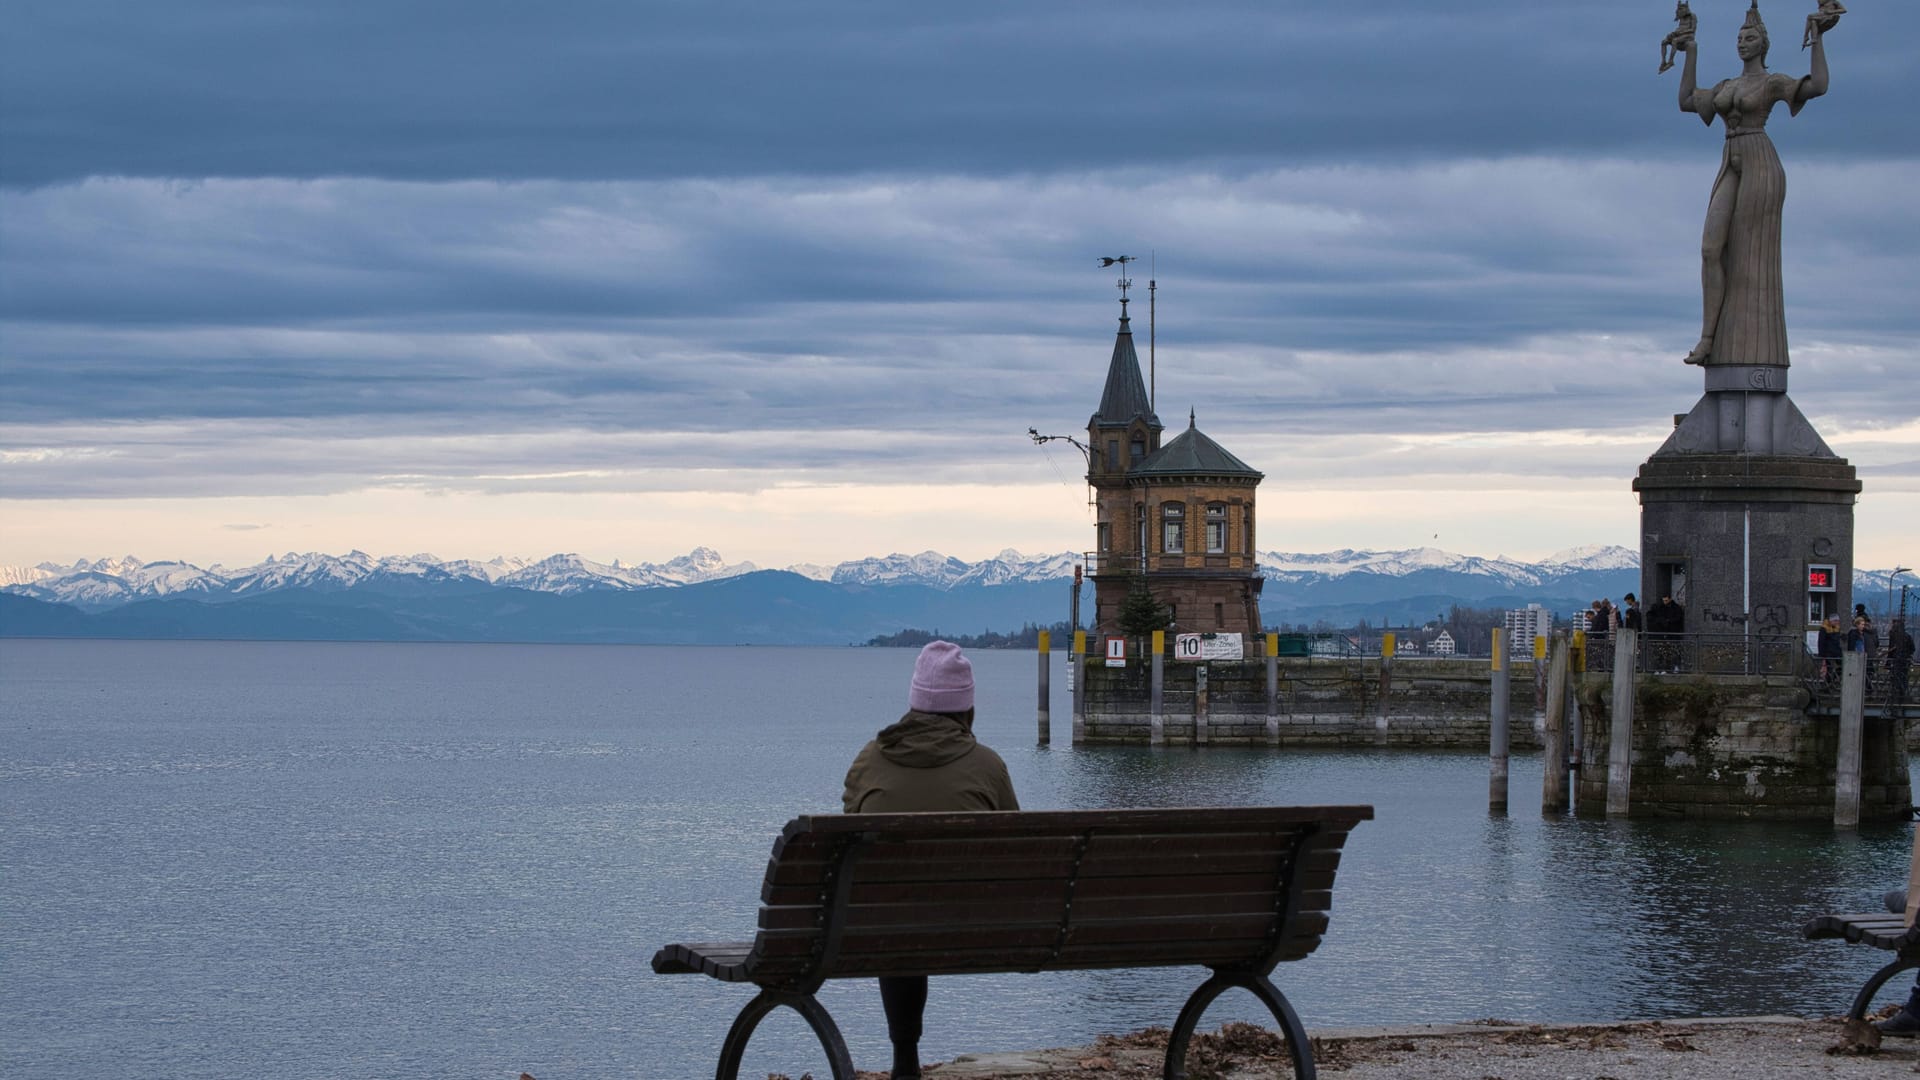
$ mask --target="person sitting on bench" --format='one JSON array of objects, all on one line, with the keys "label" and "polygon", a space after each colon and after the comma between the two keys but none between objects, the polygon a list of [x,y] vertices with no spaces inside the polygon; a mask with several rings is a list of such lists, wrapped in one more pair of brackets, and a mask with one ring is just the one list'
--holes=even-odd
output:
[{"label": "person sitting on bench", "polygon": [[[971,663],[956,644],[936,640],[923,648],[915,663],[905,715],[866,744],[853,761],[844,781],[843,808],[848,814],[943,811],[1011,811],[1020,809],[1003,759],[973,736],[975,690]],[[918,1049],[928,988],[927,976],[880,977],[879,986],[894,1056],[892,1078],[920,1078]]]}]

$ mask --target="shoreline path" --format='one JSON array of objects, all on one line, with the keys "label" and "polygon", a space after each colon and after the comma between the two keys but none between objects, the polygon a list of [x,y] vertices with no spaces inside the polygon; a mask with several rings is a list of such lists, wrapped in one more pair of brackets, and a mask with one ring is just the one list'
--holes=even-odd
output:
[{"label": "shoreline path", "polygon": [[[1466,1024],[1313,1030],[1318,1075],[1328,1080],[1762,1080],[1874,1078],[1920,1074],[1920,1041],[1895,1039],[1869,1052],[1847,1040],[1840,1020],[1776,1017],[1674,1020],[1584,1025],[1536,1025],[1489,1020]],[[928,1080],[1016,1080],[1038,1076],[1058,1080],[1145,1080],[1160,1077],[1166,1030],[1151,1029],[1124,1036],[1104,1037],[1091,1046],[1025,1052],[968,1054],[926,1069]],[[1266,1029],[1231,1023],[1212,1035],[1197,1036],[1187,1063],[1191,1080],[1275,1080],[1292,1076],[1278,1038]],[[860,1072],[860,1080],[884,1080],[886,1073]]]}]

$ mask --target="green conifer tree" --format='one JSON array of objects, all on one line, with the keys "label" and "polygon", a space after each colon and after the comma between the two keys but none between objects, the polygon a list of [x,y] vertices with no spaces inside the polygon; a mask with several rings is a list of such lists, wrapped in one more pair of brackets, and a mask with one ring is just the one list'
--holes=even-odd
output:
[{"label": "green conifer tree", "polygon": [[1131,637],[1147,637],[1154,631],[1167,629],[1172,621],[1171,609],[1157,600],[1149,590],[1143,575],[1136,575],[1133,579],[1129,591],[1118,612],[1117,620],[1122,633]]}]

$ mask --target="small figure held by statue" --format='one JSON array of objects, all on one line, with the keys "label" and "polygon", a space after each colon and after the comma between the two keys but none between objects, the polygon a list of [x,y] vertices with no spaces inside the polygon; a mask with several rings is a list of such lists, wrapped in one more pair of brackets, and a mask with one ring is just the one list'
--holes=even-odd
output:
[{"label": "small figure held by statue", "polygon": [[1667,34],[1661,43],[1661,63],[1658,73],[1664,73],[1674,66],[1677,53],[1685,50],[1693,40],[1697,29],[1697,17],[1693,15],[1686,0],[1680,0],[1675,11],[1676,28]]},{"label": "small figure held by statue", "polygon": [[1805,32],[1803,38],[1803,50],[1811,47],[1820,36],[1832,30],[1838,23],[1847,10],[1839,0],[1819,0],[1818,9],[1807,17]]}]

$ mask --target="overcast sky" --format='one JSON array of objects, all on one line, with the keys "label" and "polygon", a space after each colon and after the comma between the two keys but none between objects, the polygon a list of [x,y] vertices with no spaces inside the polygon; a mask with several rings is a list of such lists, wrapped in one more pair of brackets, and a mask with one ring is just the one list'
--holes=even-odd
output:
[{"label": "overcast sky", "polygon": [[[560,3],[13,0],[0,48],[0,564],[121,554],[238,565],[282,551],[545,555],[660,562],[702,544],[774,567],[929,548],[964,557],[1086,549],[1092,540],[1079,452],[1023,433],[1084,434],[1111,352],[1118,297],[1097,256],[1134,254],[1139,342],[1146,357],[1146,280],[1158,278],[1157,407],[1171,434],[1188,420],[1260,470],[1263,550],[1418,547],[1532,558],[1589,542],[1638,546],[1633,474],[1701,393],[1701,373],[1680,363],[1699,329],[1699,231],[1723,136],[1676,109],[1677,71],[1655,74],[1670,2],[1464,0],[904,3],[899,0],[592,0]],[[1860,0],[1829,40],[1832,93],[1769,125],[1791,178],[1784,254],[1795,402],[1862,475],[1858,562],[1920,564],[1920,133],[1907,106],[1920,75],[1920,3]],[[1705,82],[1737,74],[1733,43],[1747,0],[1698,0]],[[1802,75],[1805,3],[1768,2],[1774,70]]]}]

